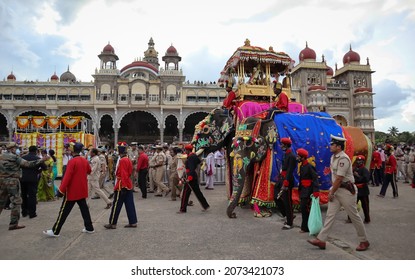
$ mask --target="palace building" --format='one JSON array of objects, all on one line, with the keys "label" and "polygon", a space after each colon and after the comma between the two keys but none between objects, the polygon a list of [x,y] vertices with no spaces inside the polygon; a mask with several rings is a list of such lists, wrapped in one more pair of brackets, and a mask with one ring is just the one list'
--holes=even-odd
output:
[{"label": "palace building", "polygon": [[[153,143],[157,141],[171,143],[191,140],[195,125],[205,117],[211,110],[222,106],[222,102],[226,96],[226,91],[215,82],[188,82],[179,64],[182,59],[174,46],[169,46],[161,58],[165,65],[161,65],[152,37],[142,59],[134,61],[120,69],[116,63],[119,59],[113,47],[108,43],[98,55],[100,66],[95,71],[92,82],[79,82],[69,68],[60,77],[55,73],[46,81],[22,81],[11,72],[0,84],[0,141],[12,141],[14,133],[23,133],[33,131],[40,133],[56,132],[60,129],[71,132],[71,127],[42,126],[22,125],[17,121],[19,117],[71,118],[71,116],[81,116],[84,120],[77,128],[95,136],[99,143],[114,146],[119,141],[146,143]],[[324,110],[335,118],[339,124],[360,127],[373,141],[374,135],[373,93],[369,58],[365,64],[360,64],[360,55],[351,49],[343,56],[343,66],[334,70],[325,63],[324,55],[320,61],[316,61],[316,52],[307,46],[299,53],[299,63],[293,66],[291,73],[291,94],[311,112]]]}]

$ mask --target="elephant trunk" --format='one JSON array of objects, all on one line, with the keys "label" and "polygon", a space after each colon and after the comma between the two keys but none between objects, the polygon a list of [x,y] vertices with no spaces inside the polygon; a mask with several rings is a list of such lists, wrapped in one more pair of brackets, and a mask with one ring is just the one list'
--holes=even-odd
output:
[{"label": "elephant trunk", "polygon": [[238,204],[242,191],[243,188],[241,187],[235,187],[235,188],[230,199],[230,201],[227,208],[227,214],[229,218],[236,218],[236,214],[234,211],[234,210]]},{"label": "elephant trunk", "polygon": [[244,187],[245,179],[245,173],[246,173],[244,169],[238,170],[241,172],[239,173],[238,173],[236,168],[235,167],[235,159],[233,165],[234,167],[232,173],[232,184],[233,188],[230,199],[227,209],[227,214],[229,218],[236,218],[236,214],[234,211],[239,202]]}]

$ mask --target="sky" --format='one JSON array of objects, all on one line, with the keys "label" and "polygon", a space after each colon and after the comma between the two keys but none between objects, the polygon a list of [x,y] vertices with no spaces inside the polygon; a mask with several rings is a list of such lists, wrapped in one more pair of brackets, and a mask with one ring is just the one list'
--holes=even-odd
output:
[{"label": "sky", "polygon": [[362,65],[369,58],[371,69],[375,72],[372,76],[375,112],[375,131],[388,132],[389,127],[396,126],[400,132],[406,131],[415,132],[415,50],[415,0],[295,0],[276,0],[202,1],[186,0],[176,1],[154,0],[150,1],[130,0],[18,0],[1,0],[0,5],[0,79],[6,78],[12,71],[18,80],[47,81],[55,72],[59,76],[68,69],[81,81],[92,81],[95,69],[101,67],[98,55],[108,43],[112,44],[119,59],[116,66],[120,69],[137,59],[142,58],[148,46],[149,39],[153,38],[161,67],[165,66],[162,57],[172,44],[182,58],[179,65],[188,81],[217,81],[227,60],[237,48],[243,45],[247,37],[253,45],[267,48],[272,45],[274,50],[288,53],[298,64],[298,55],[306,44],[316,52],[318,62],[323,54],[328,65],[334,69],[337,62],[339,68],[343,66],[342,59],[350,47],[360,55]]}]

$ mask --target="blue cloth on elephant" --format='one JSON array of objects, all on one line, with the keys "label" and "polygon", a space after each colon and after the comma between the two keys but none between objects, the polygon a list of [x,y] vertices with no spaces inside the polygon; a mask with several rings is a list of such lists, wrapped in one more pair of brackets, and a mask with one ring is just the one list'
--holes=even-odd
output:
[{"label": "blue cloth on elephant", "polygon": [[[330,160],[331,156],[330,147],[330,135],[343,137],[343,133],[341,128],[329,114],[322,112],[316,113],[311,112],[303,114],[295,113],[274,114],[273,118],[277,128],[278,140],[274,145],[274,157],[271,178],[273,181],[277,181],[282,162],[284,151],[282,152],[280,140],[282,138],[289,137],[292,141],[292,150],[296,150],[300,148],[306,149],[316,165],[316,169],[319,176],[320,190],[328,190],[331,186]],[[298,183],[298,174],[295,174],[296,186]]]}]

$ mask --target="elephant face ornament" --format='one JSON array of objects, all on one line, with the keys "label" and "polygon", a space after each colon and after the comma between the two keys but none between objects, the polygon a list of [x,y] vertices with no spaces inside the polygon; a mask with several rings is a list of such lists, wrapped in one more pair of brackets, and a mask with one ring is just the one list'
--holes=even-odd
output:
[{"label": "elephant face ornament", "polygon": [[196,125],[194,137],[192,141],[194,144],[196,151],[202,149],[210,148],[210,150],[214,150],[218,149],[220,145],[224,142],[225,138],[233,131],[233,122],[229,115],[225,114],[223,110],[219,109],[215,109],[203,120],[198,124]]}]

